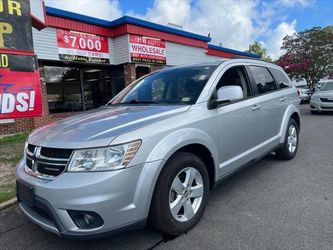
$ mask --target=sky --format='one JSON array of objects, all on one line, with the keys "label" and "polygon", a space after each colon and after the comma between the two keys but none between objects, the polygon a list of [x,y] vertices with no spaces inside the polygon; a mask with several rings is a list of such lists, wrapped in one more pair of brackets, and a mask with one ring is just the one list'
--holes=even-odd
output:
[{"label": "sky", "polygon": [[113,20],[124,15],[128,15],[164,25],[168,25],[170,23],[178,25],[184,30],[207,36],[209,33],[212,38],[211,43],[217,45],[221,44],[224,47],[243,51],[247,49],[249,45],[255,41],[260,41],[274,60],[284,53],[280,48],[284,37],[315,26],[319,26],[324,27],[329,25],[333,25],[333,0],[45,0],[46,6],[49,6],[107,20]]}]

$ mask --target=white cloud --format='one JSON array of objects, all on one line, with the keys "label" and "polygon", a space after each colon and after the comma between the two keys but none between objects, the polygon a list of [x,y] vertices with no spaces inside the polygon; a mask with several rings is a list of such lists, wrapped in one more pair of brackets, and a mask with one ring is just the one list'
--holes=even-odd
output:
[{"label": "white cloud", "polygon": [[118,18],[122,16],[122,12],[120,8],[118,0],[93,0],[95,1],[89,0],[46,0],[45,3],[48,6],[69,11],[102,19],[108,20],[112,20]]},{"label": "white cloud", "polygon": [[298,6],[296,5],[307,6],[311,5],[316,1],[314,0],[279,0],[278,2],[283,5],[286,6]]},{"label": "white cloud", "polygon": [[216,44],[222,43],[222,45],[232,48],[244,50],[248,48],[248,44],[255,38],[256,34],[260,32],[260,28],[254,26],[253,21],[256,17],[256,12],[255,8],[257,2],[253,0],[242,0],[238,1],[226,0],[199,0],[192,4],[190,0],[155,0],[153,7],[148,9],[145,14],[138,14],[132,11],[127,14],[165,25],[172,23],[183,26],[184,30],[190,31],[207,36],[209,32],[212,38],[212,42]]},{"label": "white cloud", "polygon": [[131,16],[135,16],[139,18],[143,18],[147,20],[161,24],[167,25],[169,23],[175,24],[182,25],[187,21],[191,14],[191,8],[190,1],[186,0],[155,0],[153,6],[147,9],[146,13],[143,15],[138,14],[132,11],[126,14]]},{"label": "white cloud", "polygon": [[[278,7],[280,3],[276,2],[271,3],[254,0],[197,0],[195,3],[190,0],[155,0],[153,7],[148,9],[146,13],[139,15],[133,11],[127,14],[165,25],[171,22],[183,26],[184,30],[190,31],[207,36],[210,32],[212,39],[212,43],[217,44],[222,43],[222,46],[243,51],[248,49],[249,44],[257,40],[261,40],[261,42],[268,51],[272,58],[276,59],[284,52],[280,50],[284,36],[295,33],[296,22],[295,20],[289,23],[284,21],[279,23],[274,26],[272,25],[279,15]],[[306,5],[314,0],[279,0],[284,2],[283,5],[292,4],[299,4]]]},{"label": "white cloud", "polygon": [[269,54],[271,55],[273,59],[278,59],[283,53],[284,52],[280,49],[281,47],[283,42],[283,38],[287,35],[291,35],[295,33],[296,32],[295,27],[296,29],[296,20],[293,20],[291,23],[283,22],[278,25],[271,33],[265,44]]},{"label": "white cloud", "polygon": [[[171,23],[182,26],[184,30],[200,34],[206,36],[210,33],[212,38],[212,43],[217,44],[222,43],[222,46],[243,51],[248,49],[249,44],[257,40],[261,41],[267,49],[269,54],[275,59],[279,57],[282,52],[280,49],[284,36],[295,33],[296,21],[288,23],[280,20],[278,24],[273,25],[273,23],[279,20],[287,8],[300,5],[307,6],[316,0],[278,0],[274,2],[268,2],[257,0],[169,0],[155,0],[153,6],[149,7],[144,13],[138,13],[134,10],[129,11],[125,14],[164,25]],[[47,0],[45,5],[108,20],[113,20],[123,15],[118,0]]]},{"label": "white cloud", "polygon": [[250,42],[252,42],[258,33],[260,28],[255,27],[254,20],[256,17],[256,2],[247,0],[241,1],[217,0],[200,0],[197,5],[196,5],[190,20],[185,26],[189,29],[205,35],[211,32],[212,43],[219,44],[220,42],[224,46],[236,49],[243,50],[247,49]]}]

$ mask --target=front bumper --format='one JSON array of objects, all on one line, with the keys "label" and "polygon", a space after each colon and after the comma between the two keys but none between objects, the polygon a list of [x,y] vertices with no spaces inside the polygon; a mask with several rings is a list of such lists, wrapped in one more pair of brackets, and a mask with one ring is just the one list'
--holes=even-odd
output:
[{"label": "front bumper", "polygon": [[310,100],[310,96],[308,95],[301,95],[300,97],[301,101],[309,101]]},{"label": "front bumper", "polygon": [[[16,177],[17,181],[21,182],[33,187],[34,197],[34,206],[32,207],[20,200],[19,204],[24,214],[34,222],[46,230],[50,231],[59,235],[78,238],[92,238],[119,231],[120,230],[135,227],[143,226],[148,215],[152,195],[162,161],[156,161],[139,165],[122,170],[114,171],[87,173],[71,173],[65,172],[52,181],[46,181],[27,174],[24,169],[24,164],[22,160],[17,166]],[[97,228],[87,229],[82,229],[77,226],[68,212],[69,210],[82,211],[90,211],[98,214],[103,219],[103,225]]]},{"label": "front bumper", "polygon": [[325,111],[333,111],[333,102],[323,102],[319,101],[319,102],[310,101],[310,106],[311,110],[316,111],[320,111],[318,112]]}]

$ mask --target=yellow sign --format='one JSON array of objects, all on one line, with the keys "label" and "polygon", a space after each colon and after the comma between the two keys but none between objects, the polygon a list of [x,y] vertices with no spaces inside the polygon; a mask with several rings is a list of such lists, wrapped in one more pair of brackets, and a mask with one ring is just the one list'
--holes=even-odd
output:
[{"label": "yellow sign", "polygon": [[7,68],[9,64],[8,63],[8,55],[4,54],[0,54],[0,68]]},{"label": "yellow sign", "polygon": [[[7,0],[7,9],[5,9],[4,2],[4,0],[0,0],[0,13],[5,12],[6,12],[10,15],[14,15],[15,14],[19,16],[21,16],[22,15],[20,3],[11,0]],[[3,22],[0,22],[0,47],[4,47],[4,34],[11,34],[13,31],[11,24]]]},{"label": "yellow sign", "polygon": [[0,22],[0,46],[1,48],[4,47],[4,34],[11,34],[13,31],[12,26],[8,23]]},{"label": "yellow sign", "polygon": [[8,2],[7,3],[8,8],[6,10],[8,14],[13,15],[14,15],[14,11],[16,15],[21,16],[22,14],[21,10],[21,6],[19,2],[11,0],[3,1],[5,0],[0,0],[0,12],[4,12],[5,6],[4,7],[4,2]]},{"label": "yellow sign", "polygon": [[0,48],[19,50],[33,51],[32,44],[32,39],[31,28],[28,22],[31,22],[30,15],[30,5],[28,0],[0,0]]}]

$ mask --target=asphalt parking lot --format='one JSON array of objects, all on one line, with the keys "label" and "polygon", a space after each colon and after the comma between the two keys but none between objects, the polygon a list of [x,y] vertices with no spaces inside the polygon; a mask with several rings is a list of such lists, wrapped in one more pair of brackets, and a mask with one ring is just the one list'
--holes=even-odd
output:
[{"label": "asphalt parking lot", "polygon": [[16,205],[0,213],[0,249],[47,249],[64,248],[89,249],[93,248],[138,249],[148,249],[152,248],[161,249],[333,249],[333,114],[311,115],[307,105],[302,105],[302,122],[299,152],[294,160],[285,162],[276,160],[273,156],[269,156],[229,178],[212,191],[205,214],[197,226],[186,234],[172,239],[167,237],[150,227],[142,230],[127,232],[108,238],[91,241],[76,241],[64,239],[43,230],[26,219]]}]

